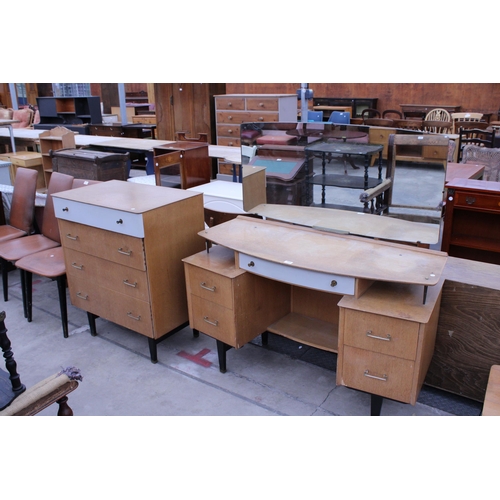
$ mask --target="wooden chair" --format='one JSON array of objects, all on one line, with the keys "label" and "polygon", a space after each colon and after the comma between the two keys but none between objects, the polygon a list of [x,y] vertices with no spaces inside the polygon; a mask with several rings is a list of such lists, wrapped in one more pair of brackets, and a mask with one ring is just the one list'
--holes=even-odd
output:
[{"label": "wooden chair", "polygon": [[463,112],[463,113],[451,113],[452,127],[452,133],[458,133],[460,127],[463,123],[476,122],[480,122],[483,116],[483,113],[468,113]]},{"label": "wooden chair", "polygon": [[422,130],[426,132],[434,133],[445,134],[451,133],[452,127],[452,122],[448,121],[444,121],[424,120],[422,126]]},{"label": "wooden chair", "polygon": [[443,121],[450,122],[451,118],[450,113],[446,110],[442,108],[435,108],[427,113],[424,119],[426,121]]},{"label": "wooden chair", "polygon": [[423,126],[423,121],[422,119],[414,118],[415,119],[410,119],[394,120],[394,122],[393,126],[396,128],[411,130],[422,130]]},{"label": "wooden chair", "polygon": [[459,130],[458,155],[458,162],[462,161],[463,150],[466,145],[473,145],[480,146],[486,148],[493,148],[495,139],[495,135],[496,131],[494,129],[490,132],[479,128],[465,128],[461,127]]},{"label": "wooden chair", "polygon": [[377,109],[371,108],[367,108],[362,111],[361,116],[363,123],[365,119],[374,118],[381,118],[381,114]]},{"label": "wooden chair", "polygon": [[14,183],[9,221],[10,224],[0,225],[0,243],[13,239],[28,235],[32,231],[34,218],[36,190],[38,173],[35,169],[31,169],[18,167]]},{"label": "wooden chair", "polygon": [[465,163],[480,164],[485,166],[483,176],[483,180],[487,181],[500,182],[500,149],[496,148],[487,148],[470,144],[463,147],[462,158],[461,163]]},{"label": "wooden chair", "polygon": [[[65,261],[62,246],[27,255],[16,261],[15,265],[20,270],[21,276],[23,303],[26,318],[28,322],[32,322],[32,275],[34,274],[55,280],[57,283],[62,325],[64,338],[69,338],[67,309],[66,290],[67,286]],[[72,189],[83,187],[100,182],[95,180],[74,179],[72,183]],[[79,266],[76,262],[74,265]]]},{"label": "wooden chair", "polygon": [[33,416],[55,403],[59,404],[57,416],[73,416],[73,411],[68,404],[68,394],[76,389],[82,379],[80,371],[73,367],[69,367],[45,379],[29,389],[23,384],[17,371],[17,365],[14,359],[10,341],[5,326],[5,312],[0,312],[0,344],[3,354],[7,371],[0,369],[0,416]]},{"label": "wooden chair", "polygon": [[41,234],[34,234],[0,243],[0,262],[2,266],[2,278],[4,297],[4,301],[8,301],[8,280],[7,267],[9,262],[15,263],[20,259],[28,255],[60,246],[60,238],[57,220],[55,216],[52,195],[57,192],[72,189],[73,177],[68,175],[57,172],[51,173],[46,202],[43,213]]}]

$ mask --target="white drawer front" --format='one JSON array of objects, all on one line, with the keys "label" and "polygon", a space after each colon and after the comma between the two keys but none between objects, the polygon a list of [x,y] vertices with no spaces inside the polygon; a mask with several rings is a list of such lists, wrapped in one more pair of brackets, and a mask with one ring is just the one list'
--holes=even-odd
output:
[{"label": "white drawer front", "polygon": [[291,267],[285,263],[281,264],[253,257],[245,254],[239,253],[239,267],[245,270],[259,275],[265,277],[286,283],[327,292],[348,295],[354,295],[355,285],[355,278]]},{"label": "white drawer front", "polygon": [[142,214],[135,214],[98,206],[53,197],[56,218],[79,223],[89,226],[144,239],[144,228]]}]

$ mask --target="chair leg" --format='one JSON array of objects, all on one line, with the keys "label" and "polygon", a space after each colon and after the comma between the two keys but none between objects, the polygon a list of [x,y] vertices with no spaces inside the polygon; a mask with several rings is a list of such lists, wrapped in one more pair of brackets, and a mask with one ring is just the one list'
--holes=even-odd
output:
[{"label": "chair leg", "polygon": [[64,338],[68,338],[69,334],[68,333],[68,321],[67,310],[66,287],[66,275],[64,274],[57,277],[57,282],[59,298],[63,333]]},{"label": "chair leg", "polygon": [[32,273],[27,271],[21,270],[22,274],[24,274],[24,279],[21,280],[24,282],[23,289],[23,305],[25,309],[25,316],[28,322],[32,322]]},{"label": "chair leg", "polygon": [[21,284],[22,294],[23,308],[24,316],[27,320],[28,315],[27,314],[27,309],[26,290],[26,286],[25,279],[26,281],[25,271],[22,269],[20,269],[20,274]]},{"label": "chair leg", "polygon": [[0,257],[0,261],[2,273],[3,293],[4,297],[4,301],[7,302],[8,300],[8,261]]}]

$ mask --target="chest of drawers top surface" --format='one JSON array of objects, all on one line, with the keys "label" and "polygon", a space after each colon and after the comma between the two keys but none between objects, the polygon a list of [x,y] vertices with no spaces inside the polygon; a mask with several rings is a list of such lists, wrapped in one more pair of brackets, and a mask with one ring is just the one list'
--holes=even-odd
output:
[{"label": "chest of drawers top surface", "polygon": [[200,193],[189,192],[184,190],[126,182],[125,181],[113,180],[54,194],[53,197],[59,199],[127,212],[134,213],[144,213],[156,209],[165,205],[183,201],[194,196],[200,196]]}]

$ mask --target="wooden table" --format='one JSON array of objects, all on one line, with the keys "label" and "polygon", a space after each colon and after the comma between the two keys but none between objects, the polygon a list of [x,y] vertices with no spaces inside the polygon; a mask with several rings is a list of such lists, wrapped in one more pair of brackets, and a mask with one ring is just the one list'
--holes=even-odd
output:
[{"label": "wooden table", "polygon": [[454,179],[462,178],[467,179],[482,179],[484,172],[484,165],[477,164],[473,164],[453,163],[449,162],[447,165],[445,176],[445,183],[451,182]]}]

